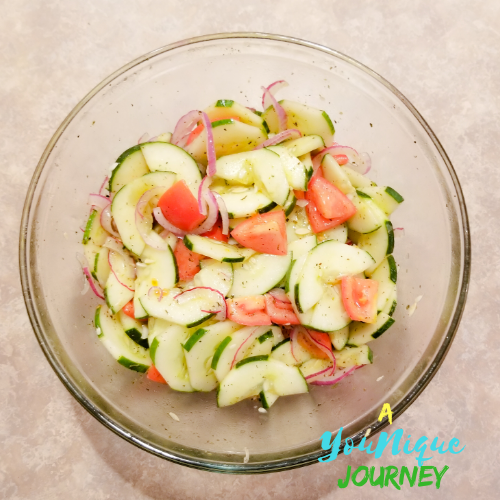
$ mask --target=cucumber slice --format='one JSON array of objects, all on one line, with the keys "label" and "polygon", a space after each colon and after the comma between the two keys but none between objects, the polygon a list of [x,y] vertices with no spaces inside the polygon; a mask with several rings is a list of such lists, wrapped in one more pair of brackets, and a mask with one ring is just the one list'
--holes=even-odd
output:
[{"label": "cucumber slice", "polygon": [[359,347],[346,347],[340,351],[334,351],[338,367],[343,369],[347,369],[356,366],[361,366],[373,363],[373,353],[368,345],[363,345]]},{"label": "cucumber slice", "polygon": [[244,152],[222,157],[216,160],[216,173],[213,185],[214,187],[218,178],[226,181],[230,184],[249,186],[253,184],[254,180],[253,171],[253,162],[260,157],[256,152]]},{"label": "cucumber slice", "polygon": [[112,271],[109,275],[104,290],[104,294],[107,305],[113,314],[118,313],[122,308],[126,304],[134,297],[135,263],[133,259],[128,256],[121,255],[114,251],[110,251],[108,255],[109,264]]},{"label": "cucumber slice", "polygon": [[396,309],[397,305],[397,289],[395,285],[394,287],[391,295],[388,299],[384,307],[381,312],[382,312],[390,316],[392,316],[394,313]]},{"label": "cucumber slice", "polygon": [[366,273],[369,277],[378,281],[391,281],[396,284],[397,280],[397,266],[394,258],[392,255],[388,255],[379,265],[374,271],[370,273],[368,272]]},{"label": "cucumber slice", "polygon": [[357,193],[352,196],[351,202],[356,206],[357,211],[347,222],[348,228],[362,234],[366,234],[375,231],[383,225],[387,218],[384,212],[376,205],[372,199],[361,196]]},{"label": "cucumber slice", "polygon": [[392,214],[397,207],[405,200],[400,194],[390,187],[379,187],[369,186],[360,190],[372,198],[377,205],[388,215]]},{"label": "cucumber slice", "polygon": [[291,254],[293,260],[297,259],[301,256],[307,253],[314,248],[317,244],[317,239],[315,235],[310,235],[303,238],[297,239],[292,242],[288,244],[288,253]]},{"label": "cucumber slice", "polygon": [[269,328],[267,332],[261,335],[256,339],[254,341],[252,345],[245,355],[245,358],[265,355],[268,356],[270,355],[275,344],[278,344],[277,339],[283,340],[284,337],[279,326],[273,326]]},{"label": "cucumber slice", "polygon": [[279,396],[263,389],[260,393],[259,396],[261,403],[263,408],[267,410],[268,409],[276,402],[279,397]]},{"label": "cucumber slice", "polygon": [[336,227],[327,230],[317,234],[318,242],[330,241],[331,240],[336,241],[342,243],[346,243],[348,238],[348,230],[346,224],[343,224]]},{"label": "cucumber slice", "polygon": [[352,184],[345,170],[342,169],[334,158],[330,154],[326,154],[323,159],[321,164],[324,178],[333,184],[341,191],[345,194],[350,194],[355,192],[355,189]]},{"label": "cucumber slice", "polygon": [[234,273],[233,283],[229,295],[232,297],[238,297],[264,294],[276,286],[284,278],[291,263],[291,255],[280,256],[265,254],[255,254],[244,262],[233,265]]},{"label": "cucumber slice", "polygon": [[145,175],[125,185],[114,197],[111,207],[112,214],[119,233],[125,247],[137,256],[140,256],[146,246],[137,229],[135,221],[135,217],[136,205],[143,194],[147,191],[155,187],[164,187],[165,191],[173,185],[176,180],[176,174],[169,172],[154,172]]},{"label": "cucumber slice", "polygon": [[193,392],[194,390],[190,381],[182,344],[186,342],[189,337],[189,332],[187,329],[177,325],[165,325],[163,332],[158,334],[152,342],[150,352],[152,361],[157,369],[171,388],[178,391],[187,392]]},{"label": "cucumber slice", "polygon": [[367,324],[359,322],[353,322],[350,326],[350,333],[347,345],[349,347],[358,347],[365,344],[370,341],[379,337],[389,328],[394,324],[395,320],[385,313],[380,313],[377,317],[376,323],[371,324]]},{"label": "cucumber slice", "polygon": [[271,328],[268,326],[262,326],[258,327],[252,326],[248,326],[238,330],[230,335],[231,340],[220,345],[214,356],[214,360],[217,355],[217,361],[211,364],[217,380],[222,381],[234,365],[243,359],[252,346],[255,339],[266,333]]},{"label": "cucumber slice", "polygon": [[[186,361],[191,384],[194,389],[200,391],[209,392],[217,387],[218,382],[211,365],[214,358],[214,353],[223,340],[242,327],[230,321],[225,321],[204,327],[191,335],[184,346]],[[204,332],[201,334],[197,332]]]},{"label": "cucumber slice", "polygon": [[[304,135],[320,135],[327,146],[333,143],[333,136],[335,132],[333,124],[327,113],[319,109],[292,101],[286,100],[279,101],[287,115],[287,128],[291,129],[293,128],[297,129]],[[263,114],[263,118],[267,122],[271,132],[276,133],[279,131],[278,121],[276,113],[271,105]]]},{"label": "cucumber slice", "polygon": [[304,165],[306,169],[308,180],[309,181],[313,174],[314,170],[311,156],[311,152],[306,154],[298,157],[298,158]]},{"label": "cucumber slice", "polygon": [[330,338],[333,346],[335,350],[339,351],[343,349],[347,342],[349,335],[349,326],[340,329],[329,333]]},{"label": "cucumber slice", "polygon": [[217,403],[219,407],[222,407],[234,404],[244,399],[258,395],[263,390],[268,391],[280,396],[303,393],[308,392],[308,387],[306,382],[299,370],[295,367],[291,367],[278,361],[270,359],[271,360],[256,360],[245,364],[231,371],[220,384],[217,396]]},{"label": "cucumber slice", "polygon": [[289,216],[294,209],[296,205],[297,200],[293,191],[291,190],[290,189],[289,195],[283,207],[285,214],[286,217]]},{"label": "cucumber slice", "polygon": [[137,270],[137,277],[135,282],[134,305],[134,313],[137,318],[146,318],[148,315],[142,304],[147,301],[149,290],[153,287],[158,287],[167,291],[174,287],[178,280],[178,272],[176,260],[170,247],[165,251],[159,250],[146,246],[141,256],[141,262],[136,266]]},{"label": "cucumber slice", "polygon": [[95,254],[92,275],[98,282],[103,289],[105,286],[110,273],[110,268],[108,259],[109,249],[104,247],[100,247]]},{"label": "cucumber slice", "polygon": [[165,132],[157,136],[157,138],[156,142],[162,142],[171,143],[172,133],[168,132]]},{"label": "cucumber slice", "polygon": [[[351,321],[343,305],[340,285],[324,285],[322,296],[314,307],[307,325],[310,328],[318,331],[327,332],[338,330],[348,325]],[[299,319],[304,325],[302,318]]]},{"label": "cucumber slice", "polygon": [[[261,128],[246,124],[238,121],[230,120],[230,122],[213,128],[213,135],[215,150],[217,158],[224,156],[253,150],[258,145],[267,140],[267,134]],[[205,165],[207,164],[206,143],[206,134],[202,133],[187,146],[186,149],[196,161]]]},{"label": "cucumber slice", "polygon": [[109,235],[104,229],[101,225],[100,220],[102,209],[100,208],[94,208],[91,212],[86,224],[82,241],[84,245],[89,245],[87,244],[92,243],[98,246],[102,245],[106,240]]},{"label": "cucumber slice", "polygon": [[332,362],[328,359],[322,359],[312,358],[304,363],[300,366],[300,370],[304,378],[322,371],[327,369],[328,367],[332,367]]},{"label": "cucumber slice", "polygon": [[297,139],[284,142],[282,145],[284,147],[288,150],[290,154],[296,157],[301,157],[305,155],[309,154],[313,151],[318,149],[322,149],[326,146],[322,137],[318,135],[309,135]]},{"label": "cucumber slice", "polygon": [[125,333],[136,343],[147,350],[149,347],[148,338],[142,338],[143,331],[141,323],[135,319],[131,318],[125,314],[121,309],[118,314],[119,321],[124,329]]},{"label": "cucumber slice", "polygon": [[274,347],[271,354],[271,358],[275,359],[288,365],[289,366],[298,366],[312,358],[311,354],[301,346],[297,344],[292,353],[291,343],[290,339],[285,339],[282,343]]},{"label": "cucumber slice", "polygon": [[233,282],[233,267],[231,263],[224,262],[220,262],[214,260],[200,261],[204,263],[200,271],[195,276],[193,280],[193,287],[210,287],[219,291],[223,296],[228,296],[228,293],[232,286]]},{"label": "cucumber slice", "polygon": [[149,316],[166,320],[176,324],[189,328],[200,325],[212,317],[223,308],[223,300],[220,293],[209,289],[199,288],[182,291],[178,288],[174,288],[167,294],[162,297],[153,293],[145,296],[141,298],[141,303]]},{"label": "cucumber slice", "polygon": [[122,365],[128,368],[142,373],[146,372],[151,363],[148,351],[131,340],[127,335],[119,321],[106,306],[98,306],[95,316],[95,325],[100,331],[99,338],[111,355]]},{"label": "cucumber slice", "polygon": [[362,174],[354,170],[346,165],[341,166],[341,167],[347,176],[349,180],[353,187],[357,189],[361,189],[372,186],[376,186],[376,184]]},{"label": "cucumber slice", "polygon": [[291,188],[302,191],[307,189],[308,176],[306,168],[304,165],[297,157],[290,153],[289,149],[283,146],[274,146],[266,148],[269,150],[279,155],[287,181]]},{"label": "cucumber slice", "polygon": [[225,203],[230,219],[248,217],[257,213],[264,213],[269,211],[277,205],[268,197],[260,192],[254,187],[248,188],[239,188],[231,189],[223,193],[219,193]]},{"label": "cucumber slice", "polygon": [[212,122],[226,119],[229,113],[233,117],[238,117],[242,123],[245,123],[261,129],[265,133],[267,133],[266,125],[262,118],[244,106],[232,100],[222,99],[204,110]]},{"label": "cucumber slice", "polygon": [[[308,253],[308,256],[296,285],[299,290],[298,294],[295,298],[299,312],[306,312],[319,301],[324,291],[324,283],[333,283],[342,276],[359,274],[373,264],[373,259],[368,253],[361,249],[331,240],[321,243]],[[332,328],[329,330],[334,330],[337,328]]]},{"label": "cucumber slice", "polygon": [[122,187],[136,179],[150,172],[150,171],[142,153],[140,144],[128,149],[118,157],[116,161],[117,165],[113,170],[109,182],[108,191],[113,194],[119,191]]},{"label": "cucumber slice", "polygon": [[184,238],[184,243],[187,248],[192,251],[211,258],[221,262],[242,262],[245,257],[235,246],[211,239],[211,238],[194,235],[186,235]]},{"label": "cucumber slice", "polygon": [[161,142],[148,142],[140,145],[143,154],[149,169],[153,172],[157,171],[172,172],[177,175],[176,180],[184,180],[196,199],[198,199],[198,188],[202,178],[200,171],[196,163],[191,156],[179,147],[169,143]]},{"label": "cucumber slice", "polygon": [[377,295],[377,311],[380,312],[387,310],[387,304],[393,297],[396,286],[397,285],[390,281],[381,281],[378,288]]},{"label": "cucumber slice", "polygon": [[368,234],[363,234],[359,237],[358,246],[370,254],[375,261],[370,267],[366,270],[368,274],[374,272],[377,267],[384,260],[386,256],[392,253],[394,248],[394,234],[392,224],[389,220],[385,220],[380,228]]}]

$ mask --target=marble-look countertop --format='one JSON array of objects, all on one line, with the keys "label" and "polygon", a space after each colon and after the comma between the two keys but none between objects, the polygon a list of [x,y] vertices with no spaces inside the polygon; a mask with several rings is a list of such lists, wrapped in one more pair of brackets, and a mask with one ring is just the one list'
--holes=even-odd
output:
[{"label": "marble-look countertop", "polygon": [[[500,204],[500,4],[492,0],[405,0],[394,2],[367,0],[206,1],[29,0],[1,1],[0,18],[0,229],[0,499],[145,499],[260,498],[264,499],[403,498],[497,498],[500,484],[498,471],[500,427],[500,361],[498,284],[500,280],[500,234],[498,222]],[[414,436],[457,436],[467,447],[461,455],[440,457],[435,464],[451,466],[439,491],[429,488],[380,489],[369,486],[339,490],[336,483],[350,464],[413,466],[413,458],[401,456],[377,461],[360,454],[339,458],[334,462],[263,476],[227,476],[192,470],[161,460],[126,443],[93,419],[70,395],[57,378],[41,352],[31,328],[23,302],[17,264],[18,230],[25,192],[42,151],[61,121],[85,94],[111,72],[131,60],[155,48],[188,37],[224,31],[258,31],[290,35],[325,44],[359,60],[385,77],[406,95],[432,126],[455,166],[467,200],[473,244],[473,272],[468,301],[458,334],[442,367],[425,391],[397,422]]]}]

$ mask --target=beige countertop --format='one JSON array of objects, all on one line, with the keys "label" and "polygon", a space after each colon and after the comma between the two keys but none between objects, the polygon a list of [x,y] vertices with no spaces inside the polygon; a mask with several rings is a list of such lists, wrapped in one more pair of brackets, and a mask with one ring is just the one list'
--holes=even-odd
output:
[{"label": "beige countertop", "polygon": [[[497,498],[500,484],[498,471],[500,427],[500,349],[498,339],[498,284],[500,280],[500,240],[498,218],[500,210],[500,4],[492,0],[426,0],[390,2],[364,0],[256,1],[173,1],[20,0],[2,3],[0,19],[0,171],[3,175],[0,200],[1,225],[0,238],[0,444],[0,499],[145,499],[260,498],[264,499],[403,498]],[[473,245],[473,270],[468,302],[458,334],[442,367],[417,401],[398,420],[398,425],[414,436],[458,437],[467,447],[461,455],[438,457],[436,465],[450,465],[440,489],[354,487],[338,490],[337,479],[344,476],[347,464],[413,466],[413,458],[401,455],[377,460],[359,453],[324,464],[263,476],[226,476],[193,470],[161,460],[121,440],[91,417],[63,387],[41,352],[30,325],[23,302],[17,264],[18,230],[26,189],[42,151],[61,121],[87,92],[117,68],[152,49],[188,37],[224,31],[258,31],[284,34],[318,42],[354,57],[385,77],[409,98],[437,134],[456,169],[463,188],[469,212]]]}]

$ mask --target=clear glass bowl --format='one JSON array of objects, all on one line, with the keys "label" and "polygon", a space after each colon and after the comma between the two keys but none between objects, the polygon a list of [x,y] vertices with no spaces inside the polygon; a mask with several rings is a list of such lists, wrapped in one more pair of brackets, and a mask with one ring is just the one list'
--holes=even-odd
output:
[{"label": "clear glass bowl", "polygon": [[[322,453],[319,440],[323,432],[344,428],[343,435],[358,441],[369,427],[373,435],[386,424],[376,421],[382,404],[389,402],[396,416],[402,413],[426,386],[442,362],[457,329],[466,297],[470,267],[470,244],[466,209],[458,179],[446,154],[428,125],[402,94],[380,76],[349,57],[319,45],[286,37],[253,33],[232,33],[191,39],[161,48],[136,60],[111,75],[86,96],[63,122],[46,148],[32,179],[23,213],[20,244],[20,267],[24,296],[33,328],[47,359],[68,390],[98,420],[126,440],[158,456],[187,466],[222,472],[255,473],[281,470],[314,463]],[[281,398],[267,414],[260,414],[251,400],[218,410],[214,393],[177,393],[117,364],[99,342],[91,321],[98,301],[90,292],[82,297],[82,274],[75,255],[81,248],[81,227],[86,217],[88,192],[95,192],[116,157],[146,131],[153,135],[173,129],[177,119],[191,109],[200,109],[219,98],[233,99],[250,106],[259,106],[262,86],[283,78],[291,85],[279,95],[327,110],[337,126],[336,141],[369,153],[373,161],[372,178],[379,184],[393,186],[406,200],[393,216],[394,227],[404,226],[405,236],[396,240],[395,257],[399,265],[398,300],[394,326],[372,345],[375,361],[335,387],[312,387],[309,394]],[[423,298],[411,318],[406,308],[421,294]],[[173,421],[168,412],[175,412],[181,422]],[[243,463],[247,448],[249,452],[249,463]]]}]

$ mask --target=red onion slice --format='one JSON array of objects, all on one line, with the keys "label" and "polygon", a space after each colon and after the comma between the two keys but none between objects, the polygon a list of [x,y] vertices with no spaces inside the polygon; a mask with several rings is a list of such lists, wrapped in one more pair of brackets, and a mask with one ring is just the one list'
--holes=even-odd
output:
[{"label": "red onion slice", "polygon": [[[268,86],[266,90],[268,90],[271,96],[274,96],[277,92],[283,88],[287,87],[289,85],[286,81],[282,80],[279,80],[272,83]],[[262,106],[265,111],[271,104],[272,106],[272,102],[267,94],[264,94],[262,98]]]},{"label": "red onion slice", "polygon": [[208,215],[204,222],[194,230],[190,231],[190,234],[198,235],[208,231],[213,227],[217,220],[219,210],[217,202],[213,194],[210,190],[207,190],[205,199],[207,203],[208,207]]},{"label": "red onion slice", "polygon": [[274,289],[273,289],[268,292],[267,293],[273,297],[276,301],[284,303],[291,304],[290,300],[283,289],[281,288],[276,288]]},{"label": "red onion slice", "polygon": [[302,133],[296,129],[287,129],[277,134],[273,137],[265,141],[254,148],[256,150],[275,145],[289,139],[297,139],[302,137]]},{"label": "red onion slice", "polygon": [[140,136],[137,142],[138,146],[139,145],[143,143],[148,142],[149,137],[149,133],[145,132],[144,134]]},{"label": "red onion slice", "polygon": [[103,294],[99,291],[95,284],[92,276],[89,270],[88,260],[81,254],[77,253],[77,258],[82,268],[82,270],[90,287],[95,295],[99,298],[104,300],[105,298]]},{"label": "red onion slice", "polygon": [[333,374],[336,368],[336,359],[333,353],[332,347],[331,344],[329,346],[322,343],[315,339],[313,335],[310,334],[309,330],[304,328],[303,330],[305,333],[314,344],[321,350],[326,354],[332,363],[332,367],[331,372]]},{"label": "red onion slice", "polygon": [[153,290],[159,290],[158,297],[158,302],[160,302],[161,301],[163,297],[163,293],[164,293],[162,288],[158,286],[152,286],[148,291],[148,297],[151,298],[151,295],[150,295]]},{"label": "red onion slice", "polygon": [[[130,291],[136,291],[132,288],[128,286],[119,279],[115,271],[113,263],[113,255],[114,251],[110,251],[108,254],[108,263],[110,267],[110,269],[113,274],[118,282],[124,287]],[[123,258],[121,254],[119,258]],[[126,265],[125,262],[124,265]]]},{"label": "red onion slice", "polygon": [[91,193],[92,194],[89,194],[88,202],[89,204],[98,208],[104,209],[105,208],[111,203],[110,199],[104,196],[99,194],[95,194]]},{"label": "red onion slice", "polygon": [[299,349],[298,342],[298,337],[299,329],[298,327],[294,327],[290,332],[290,341],[291,351],[292,357],[296,360],[294,361],[298,361],[294,353],[295,352]]},{"label": "red onion slice", "polygon": [[370,171],[372,167],[372,163],[370,155],[366,152],[362,152],[360,155],[361,159],[363,162],[365,166],[365,169],[363,173],[365,175]]},{"label": "red onion slice", "polygon": [[[193,287],[178,294],[174,296],[174,300],[175,300],[180,304],[187,301],[191,299],[191,297],[185,295],[186,293],[195,291],[196,290],[207,290],[218,294],[222,300],[221,305],[220,303],[221,308],[220,310],[212,311],[201,311],[216,315],[215,319],[222,321],[226,320],[227,314],[227,306],[225,298],[223,294],[219,291],[215,289],[208,287]],[[178,298],[184,295],[184,299],[180,299]]]},{"label": "red onion slice", "polygon": [[229,214],[225,203],[222,197],[216,192],[211,192],[215,198],[217,202],[219,212],[221,216],[222,224],[222,235],[229,235]]},{"label": "red onion slice", "polygon": [[152,214],[145,213],[145,210],[153,198],[160,196],[165,192],[165,188],[158,186],[147,191],[143,194],[136,205],[135,218],[135,223],[138,231],[141,237],[147,245],[153,248],[164,251],[168,250],[168,245],[156,232],[152,231],[153,218]]},{"label": "red onion slice", "polygon": [[[287,117],[286,113],[284,109],[278,102],[272,93],[287,85],[288,85],[285,81],[281,80],[276,82],[275,82],[267,87],[261,87],[263,91],[262,103],[264,111],[270,105],[272,104],[278,117],[279,123],[279,128],[280,132],[287,130]],[[273,92],[270,90],[273,89]]]},{"label": "red onion slice", "polygon": [[153,211],[154,216],[157,222],[165,229],[177,236],[180,237],[186,236],[187,232],[183,231],[172,224],[165,218],[160,208],[156,207]]},{"label": "red onion slice", "polygon": [[333,385],[339,382],[346,377],[352,374],[356,370],[363,366],[354,366],[347,370],[343,371],[339,371],[329,376],[322,375],[318,380],[313,380],[309,382],[313,385]]},{"label": "red onion slice", "polygon": [[330,371],[331,373],[331,367],[330,365],[320,371],[309,375],[305,377],[303,377],[307,380],[314,379],[314,378],[319,376],[325,374]]},{"label": "red onion slice", "polygon": [[[109,181],[109,177],[107,176],[105,176],[104,180],[99,190],[99,195],[103,196],[102,193],[105,188],[106,185]],[[107,191],[107,188],[106,189]]]},{"label": "red onion slice", "polygon": [[207,175],[202,180],[198,189],[198,208],[199,212],[203,215],[207,215],[206,190],[207,191],[212,181],[212,177]]},{"label": "red onion slice", "polygon": [[117,238],[121,238],[118,232],[113,229],[112,222],[111,205],[110,203],[107,207],[102,210],[100,217],[100,221],[101,225],[106,231],[112,235]]},{"label": "red onion slice", "polygon": [[348,146],[344,146],[339,144],[335,144],[324,149],[320,152],[312,159],[314,172],[318,169],[321,164],[323,157],[327,154],[336,155],[343,154],[347,156],[349,160],[349,166],[360,173],[364,174],[366,170],[366,166],[363,160],[359,154],[356,150]]},{"label": "red onion slice", "polygon": [[405,235],[405,231],[403,227],[397,227],[399,228],[394,228],[393,233],[394,231],[394,236],[398,238],[406,236]]},{"label": "red onion slice", "polygon": [[244,345],[253,337],[254,337],[257,330],[258,330],[258,326],[257,328],[253,329],[250,333],[243,341],[238,347],[234,355],[233,359],[231,363],[230,369],[232,369],[236,363],[237,358],[238,354],[243,346]]}]

